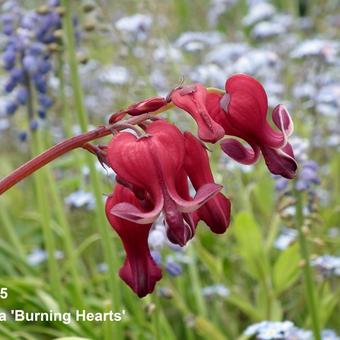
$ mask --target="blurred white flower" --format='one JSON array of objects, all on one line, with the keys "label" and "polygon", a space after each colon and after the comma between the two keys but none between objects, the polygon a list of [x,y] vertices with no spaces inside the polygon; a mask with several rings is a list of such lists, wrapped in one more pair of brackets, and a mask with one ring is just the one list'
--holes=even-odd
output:
[{"label": "blurred white flower", "polygon": [[274,243],[275,248],[279,249],[280,250],[284,250],[292,243],[296,240],[298,234],[296,230],[295,229],[287,228],[282,228],[280,235],[277,238]]},{"label": "blurred white flower", "polygon": [[323,57],[326,61],[331,63],[335,61],[336,57],[339,52],[339,43],[330,40],[316,39],[312,39],[304,41],[291,52],[290,57],[300,59],[311,57]]},{"label": "blurred white flower", "polygon": [[214,31],[206,32],[185,32],[181,34],[174,44],[175,47],[180,48],[188,52],[194,52],[199,51],[212,46],[222,43],[223,37],[222,33]]},{"label": "blurred white flower", "polygon": [[136,15],[128,16],[124,17],[118,20],[115,24],[116,29],[121,32],[122,35],[125,40],[131,42],[136,41],[140,41],[144,40],[148,37],[152,24],[153,20],[151,16],[146,15],[142,14],[134,14]]},{"label": "blurred white flower", "polygon": [[72,193],[64,199],[65,204],[70,207],[73,208],[84,208],[88,210],[91,210],[95,208],[95,199],[92,193],[90,192],[86,192],[81,189],[78,190]]},{"label": "blurred white flower", "polygon": [[224,285],[222,284],[217,284],[213,285],[204,287],[201,289],[202,295],[207,297],[216,296],[223,297],[227,297],[230,293],[229,289]]},{"label": "blurred white flower", "polygon": [[269,18],[275,14],[275,7],[272,5],[266,2],[259,2],[250,7],[250,10],[248,14],[244,17],[242,21],[243,25],[248,26],[254,25],[256,23],[265,19]]}]

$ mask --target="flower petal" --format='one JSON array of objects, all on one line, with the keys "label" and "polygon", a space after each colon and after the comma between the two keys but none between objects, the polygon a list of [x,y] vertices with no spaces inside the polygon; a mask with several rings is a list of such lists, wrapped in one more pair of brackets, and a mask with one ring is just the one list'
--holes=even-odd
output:
[{"label": "flower petal", "polygon": [[282,104],[279,104],[273,109],[272,114],[272,118],[275,125],[289,137],[293,132],[294,128],[293,122],[288,111],[287,110]]},{"label": "flower petal", "polygon": [[209,183],[214,183],[214,179],[211,171],[210,166],[208,155],[204,144],[199,141],[195,136],[188,132],[184,132],[184,136],[185,148],[186,155],[184,159],[184,164],[185,170],[189,177],[195,189],[198,190],[201,185]]},{"label": "flower petal", "polygon": [[291,179],[296,176],[297,168],[297,163],[294,157],[293,151],[291,146],[288,142],[283,148],[279,149],[271,148],[267,146],[261,146],[261,150],[265,160],[267,166],[271,173],[282,176],[286,178]]},{"label": "flower petal", "polygon": [[110,211],[111,214],[126,220],[139,224],[143,224],[152,223],[156,220],[160,213],[162,209],[163,205],[163,198],[160,198],[157,202],[157,204],[152,211],[148,212],[144,212],[139,209],[134,205],[126,202],[119,203],[113,206]]},{"label": "flower petal", "polygon": [[224,233],[229,225],[230,221],[230,215],[231,205],[229,199],[222,194],[223,193],[219,193],[211,199],[201,207],[198,211],[198,217],[202,220],[208,225],[212,232],[219,234]]},{"label": "flower petal", "polygon": [[230,157],[240,163],[248,165],[252,164],[256,162],[259,156],[259,153],[260,149],[257,145],[251,144],[249,145],[252,147],[246,147],[237,140],[235,139],[226,139],[221,142],[220,141],[221,147],[224,153],[225,153]]},{"label": "flower petal", "polygon": [[152,258],[148,246],[148,235],[152,224],[138,225],[129,221],[117,217],[111,214],[112,207],[120,204],[121,201],[128,202],[138,210],[140,207],[138,200],[130,190],[118,184],[117,184],[113,195],[109,196],[106,202],[106,214],[109,221],[112,226],[119,235],[122,240],[126,253],[126,258],[124,263],[119,272],[120,276],[139,297],[143,297],[153,291],[156,283],[162,276],[161,271]]},{"label": "flower petal", "polygon": [[157,201],[162,195],[162,191],[169,181],[174,182],[177,175],[182,167],[184,155],[184,142],[182,134],[175,126],[164,121],[155,121],[148,126],[146,130],[148,135],[138,138],[130,133],[126,132],[121,132],[112,139],[108,146],[108,160],[112,168],[117,174],[120,179],[132,185],[137,188],[145,189],[150,195],[154,205],[158,205]]},{"label": "flower petal", "polygon": [[146,113],[151,113],[160,109],[168,104],[167,100],[163,97],[152,97],[137,103],[131,105],[127,108],[120,111],[112,115],[109,120],[109,123],[112,124],[123,118],[126,114],[131,114],[129,115],[135,116],[140,115]]},{"label": "flower petal", "polygon": [[[208,155],[206,150],[199,140],[190,133],[186,132],[184,134],[186,152],[185,163],[185,169],[195,189],[200,189],[205,183],[214,183],[214,179],[210,167]],[[230,200],[220,193],[217,193],[214,197],[210,199],[197,211],[198,217],[204,221],[214,233],[223,233],[228,227],[230,220]]]},{"label": "flower petal", "polygon": [[171,99],[174,104],[178,107],[189,113],[195,120],[198,126],[198,134],[199,138],[205,141],[209,142],[214,143],[220,139],[224,136],[224,129],[210,117],[209,113],[206,107],[206,98],[208,93],[206,88],[200,84],[197,83],[179,88],[174,90],[171,95]]},{"label": "flower petal", "polygon": [[[262,123],[265,119],[268,108],[268,101],[266,93],[262,85],[254,78],[248,75],[244,74],[236,74],[227,79],[225,86],[226,93],[231,96],[229,104],[227,110],[229,112],[235,109],[244,116],[239,118],[246,121],[243,122],[247,123],[246,119],[252,118],[250,123],[255,123],[255,120]],[[248,110],[252,108],[252,111]]]},{"label": "flower petal", "polygon": [[189,214],[183,213],[178,210],[176,204],[170,199],[164,206],[164,211],[166,224],[168,228],[167,229],[167,235],[170,241],[183,247],[194,235],[195,230],[195,226],[193,221]]},{"label": "flower petal", "polygon": [[181,198],[176,191],[169,189],[169,195],[176,204],[179,210],[179,211],[187,213],[192,212],[198,209],[210,199],[216,195],[222,188],[222,186],[214,183],[209,183],[200,187],[192,201],[188,201]]}]

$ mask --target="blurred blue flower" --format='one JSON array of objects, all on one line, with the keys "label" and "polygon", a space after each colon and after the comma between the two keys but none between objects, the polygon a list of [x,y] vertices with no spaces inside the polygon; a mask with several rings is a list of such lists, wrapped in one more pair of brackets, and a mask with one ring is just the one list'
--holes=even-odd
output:
[{"label": "blurred blue flower", "polygon": [[167,256],[165,266],[166,271],[172,276],[178,276],[182,274],[182,267],[179,263],[175,262],[172,256]]},{"label": "blurred blue flower", "polygon": [[151,250],[150,252],[153,259],[158,266],[161,267],[162,263],[162,257],[160,252],[156,250]]},{"label": "blurred blue flower", "polygon": [[[59,2],[57,1],[50,1],[46,11],[41,12],[25,10],[17,1],[6,1],[2,7],[2,12],[0,16],[3,31],[6,36],[4,47],[2,54],[3,67],[8,73],[8,79],[4,86],[5,92],[10,93],[16,91],[9,101],[5,110],[8,115],[14,114],[20,105],[24,105],[28,102],[32,103],[37,106],[37,110],[46,113],[46,110],[52,106],[52,99],[47,95],[48,81],[48,75],[52,71],[51,50],[47,47],[51,43],[57,42],[54,32],[61,28],[62,23],[61,18],[55,9]],[[47,114],[40,114],[39,117],[44,118]],[[31,122],[31,128],[38,126]],[[28,89],[34,83],[34,88]],[[32,95],[32,99],[27,97]]]},{"label": "blurred blue flower", "polygon": [[37,130],[39,126],[39,122],[35,119],[32,119],[30,122],[30,130],[33,131]]},{"label": "blurred blue flower", "polygon": [[17,103],[16,103],[12,101],[11,101],[7,103],[6,102],[6,106],[5,110],[7,115],[11,115],[15,113],[18,107]]},{"label": "blurred blue flower", "polygon": [[340,256],[324,255],[315,258],[311,260],[311,265],[317,268],[321,273],[323,275],[327,277],[335,276],[339,277],[340,275]]},{"label": "blurred blue flower", "polygon": [[284,250],[292,243],[296,240],[297,236],[298,235],[297,230],[289,228],[282,228],[280,235],[277,238],[274,243],[275,248],[276,248],[280,250]]},{"label": "blurred blue flower", "polygon": [[17,103],[21,105],[25,105],[27,103],[28,97],[28,91],[26,87],[20,87],[17,92],[16,97],[16,99]]},{"label": "blurred blue flower", "polygon": [[230,293],[229,289],[224,285],[222,284],[217,284],[213,285],[204,287],[201,289],[202,295],[207,297],[216,296],[223,297],[227,297]]},{"label": "blurred blue flower", "polygon": [[[34,248],[31,252],[27,257],[27,262],[32,266],[36,266],[46,261],[48,257],[48,255],[46,251],[40,248]],[[58,250],[55,253],[55,258],[57,259],[61,259],[64,257],[63,252],[62,252]]]},{"label": "blurred blue flower", "polygon": [[28,136],[27,131],[20,131],[18,134],[18,138],[20,142],[25,142],[27,140]]}]

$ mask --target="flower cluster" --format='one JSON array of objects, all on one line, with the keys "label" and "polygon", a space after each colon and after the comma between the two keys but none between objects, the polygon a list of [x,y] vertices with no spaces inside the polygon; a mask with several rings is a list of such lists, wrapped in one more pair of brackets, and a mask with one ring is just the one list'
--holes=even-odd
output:
[{"label": "flower cluster", "polygon": [[[251,325],[245,330],[244,335],[251,337],[255,337],[255,339],[260,340],[300,340],[312,340],[313,336],[311,331],[296,327],[293,322],[289,321],[284,321],[280,322],[276,321],[264,321]],[[335,331],[328,329],[322,329],[321,336],[322,340],[338,340],[339,338]]]},{"label": "flower cluster", "polygon": [[[197,223],[201,219],[205,221],[212,230],[217,233],[224,233],[229,223],[230,204],[228,199],[219,192],[222,186],[215,184],[210,168],[207,152],[198,139],[188,132],[182,133],[177,127],[163,120],[157,120],[147,126],[144,136],[138,137],[128,132],[121,132],[112,139],[107,148],[108,163],[117,175],[117,183],[114,193],[107,199],[106,206],[107,217],[122,239],[127,254],[127,258],[123,267],[120,271],[121,276],[139,296],[143,296],[152,291],[156,282],[161,276],[160,270],[155,264],[151,256],[148,244],[148,237],[152,224],[162,212],[167,226],[167,237],[173,243],[183,246],[194,236]],[[194,186],[196,193],[195,197],[190,197],[188,178]]]},{"label": "flower cluster", "polygon": [[[15,113],[20,105],[28,105],[31,124],[31,128],[37,127],[34,118],[35,113],[41,118],[45,118],[47,109],[52,105],[52,100],[47,92],[48,74],[52,69],[51,54],[57,47],[56,43],[60,40],[61,18],[58,12],[59,1],[55,0],[49,2],[48,6],[43,6],[36,11],[25,12],[17,5],[15,1],[8,1],[3,5],[4,13],[0,16],[4,33],[7,37],[7,41],[2,56],[3,67],[8,72],[9,77],[5,85],[4,92],[13,94],[6,107],[6,112],[9,116]],[[33,98],[37,97],[37,112],[33,112]],[[36,95],[32,96],[34,90]]]},{"label": "flower cluster", "polygon": [[[198,135],[203,141],[215,143],[225,135],[229,137],[220,142],[222,150],[230,157],[242,164],[252,164],[256,162],[261,151],[269,170],[273,173],[290,179],[295,176],[297,167],[292,148],[287,139],[293,133],[293,123],[287,110],[281,105],[276,106],[272,112],[272,119],[279,131],[274,130],[269,124],[266,118],[268,107],[268,98],[261,84],[253,78],[244,74],[239,74],[231,77],[226,81],[224,94],[216,93],[209,93],[206,88],[198,84],[183,87],[173,91],[171,98],[175,105],[190,113],[197,122],[199,131]],[[246,147],[234,137],[244,140],[251,147]]]},{"label": "flower cluster", "polygon": [[[230,201],[220,191],[222,186],[215,183],[210,167],[208,154],[204,142],[216,143],[226,135],[243,139],[251,145],[251,150],[245,147],[236,139],[227,138],[220,142],[223,151],[236,160],[245,164],[253,164],[257,159],[261,150],[270,172],[289,178],[294,177],[297,168],[292,149],[287,140],[292,131],[292,122],[286,109],[280,105],[274,109],[272,115],[274,123],[279,130],[272,129],[266,119],[267,107],[267,97],[265,91],[257,80],[246,75],[235,75],[227,80],[225,93],[212,93],[200,83],[176,88],[166,98],[154,97],[133,105],[111,117],[110,122],[114,123],[126,114],[135,116],[164,109],[168,105],[173,105],[187,112],[196,120],[198,127],[198,138],[188,132],[182,132],[174,125],[165,120],[154,119],[141,125],[145,134],[139,135],[125,131],[116,133],[105,149],[105,162],[116,174],[117,183],[112,194],[107,198],[106,205],[107,218],[122,240],[126,253],[126,260],[120,271],[121,278],[141,297],[151,292],[161,276],[161,271],[151,255],[148,243],[148,238],[152,225],[162,213],[166,227],[167,238],[173,243],[183,247],[194,236],[198,222],[203,220],[215,234],[225,233],[230,221]],[[195,190],[195,195],[190,194],[189,187],[190,182]]]}]

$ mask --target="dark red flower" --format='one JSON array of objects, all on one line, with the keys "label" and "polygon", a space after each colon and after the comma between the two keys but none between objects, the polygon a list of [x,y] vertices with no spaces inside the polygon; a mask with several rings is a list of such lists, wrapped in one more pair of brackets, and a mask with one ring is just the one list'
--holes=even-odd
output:
[{"label": "dark red flower", "polygon": [[109,121],[110,125],[118,121],[123,118],[126,114],[129,114],[133,116],[137,116],[146,113],[151,113],[156,111],[160,109],[168,104],[168,101],[163,97],[152,97],[147,99],[129,106],[129,107],[114,114],[110,117]]},{"label": "dark red flower", "polygon": [[267,166],[272,173],[280,175],[287,178],[293,178],[296,174],[297,166],[292,149],[287,140],[293,131],[293,123],[287,110],[281,105],[276,106],[272,113],[272,118],[274,123],[279,130],[274,130],[269,124],[266,118],[268,107],[267,96],[261,84],[255,79],[247,75],[239,74],[231,77],[227,80],[225,85],[226,93],[223,95],[212,93],[208,94],[206,102],[206,106],[207,110],[211,116],[219,125],[223,126],[226,135],[234,136],[242,139],[248,143],[250,147],[246,147],[238,140],[228,138],[221,142],[222,150],[232,158],[237,161],[244,164],[253,164],[257,159],[261,150]]},{"label": "dark red flower", "polygon": [[195,120],[198,126],[198,135],[201,140],[209,142],[214,143],[223,137],[225,133],[223,128],[212,119],[207,109],[206,105],[206,101],[208,93],[207,89],[201,84],[198,83],[181,87],[180,87],[172,91],[171,96],[170,96],[173,103],[178,107],[184,110],[190,114]]},{"label": "dark red flower", "polygon": [[214,183],[207,183],[198,188],[194,198],[184,197],[186,193],[182,186],[188,186],[184,173],[184,161],[185,153],[184,138],[182,134],[175,126],[164,121],[155,121],[146,127],[146,135],[138,138],[129,132],[122,132],[113,137],[108,146],[108,162],[120,179],[121,183],[126,183],[145,195],[144,201],[148,203],[149,209],[145,211],[128,202],[122,202],[115,205],[111,208],[110,213],[118,217],[140,224],[152,223],[163,210],[166,222],[173,242],[183,245],[192,237],[195,228],[192,218],[188,214],[198,209],[220,190],[221,186]]},{"label": "dark red flower", "polygon": [[106,214],[110,223],[122,240],[126,253],[126,258],[124,263],[119,272],[120,277],[124,280],[139,297],[143,297],[153,291],[157,281],[161,279],[162,275],[161,271],[152,258],[148,245],[148,236],[152,223],[140,225],[114,215],[110,212],[114,206],[122,202],[127,202],[138,209],[142,209],[141,204],[132,191],[117,183],[113,194],[107,198],[106,205]]},{"label": "dark red flower", "polygon": [[[185,169],[193,185],[196,190],[207,183],[213,183],[214,179],[210,167],[208,155],[204,147],[200,141],[189,132],[184,132],[186,154],[185,161]],[[230,222],[230,200],[221,193],[218,193],[197,210],[198,217],[206,223],[213,232],[220,234],[225,232]]]}]

